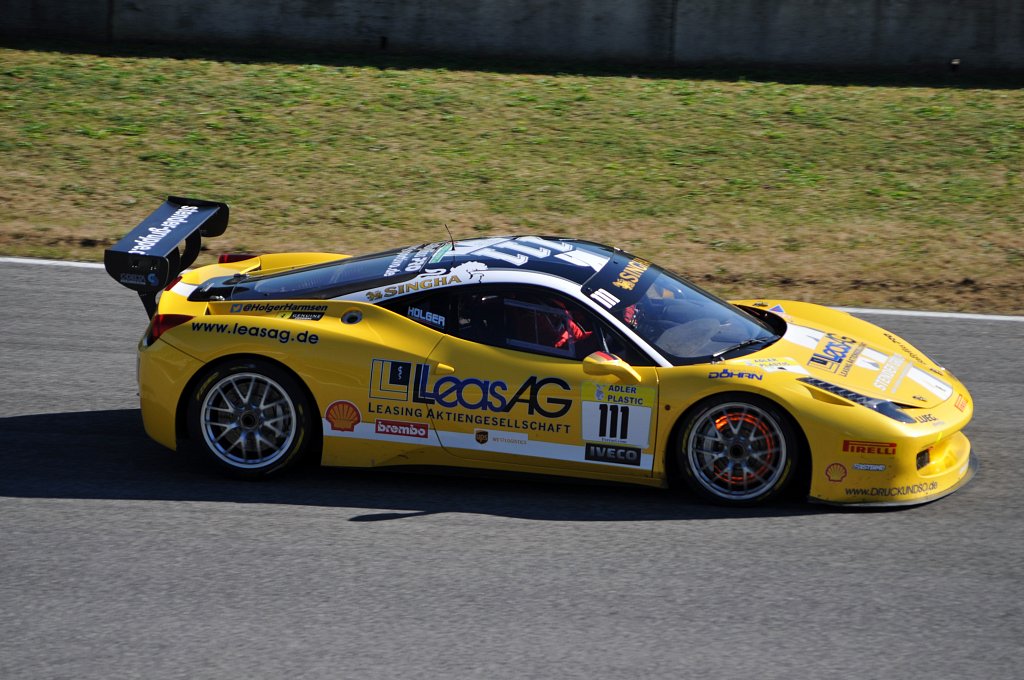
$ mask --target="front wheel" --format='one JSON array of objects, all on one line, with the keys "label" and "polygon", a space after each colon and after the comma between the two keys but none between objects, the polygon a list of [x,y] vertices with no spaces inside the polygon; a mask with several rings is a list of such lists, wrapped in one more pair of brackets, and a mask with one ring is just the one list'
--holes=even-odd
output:
[{"label": "front wheel", "polygon": [[799,441],[785,413],[773,403],[753,395],[732,394],[715,397],[700,405],[685,422],[677,446],[677,463],[689,487],[699,495],[718,504],[744,506],[762,503],[781,494],[793,478],[799,449]]},{"label": "front wheel", "polygon": [[218,365],[200,383],[190,402],[187,416],[192,446],[210,462],[233,476],[245,478],[257,478],[269,476],[281,471],[300,458],[311,437],[311,417],[305,393],[295,379],[285,371],[267,362],[256,360],[239,360]]}]

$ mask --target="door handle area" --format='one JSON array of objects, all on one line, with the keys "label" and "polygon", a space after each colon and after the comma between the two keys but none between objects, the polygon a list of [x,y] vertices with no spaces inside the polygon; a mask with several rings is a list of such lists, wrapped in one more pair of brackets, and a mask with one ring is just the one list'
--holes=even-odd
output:
[{"label": "door handle area", "polygon": [[454,373],[456,369],[452,366],[444,363],[437,363],[434,369],[435,374],[440,375],[449,375]]}]

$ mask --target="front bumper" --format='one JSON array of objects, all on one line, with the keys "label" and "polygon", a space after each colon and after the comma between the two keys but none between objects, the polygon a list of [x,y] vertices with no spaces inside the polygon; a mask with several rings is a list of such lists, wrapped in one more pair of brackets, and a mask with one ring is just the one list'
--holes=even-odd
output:
[{"label": "front bumper", "polygon": [[[809,498],[811,502],[833,505],[856,505],[862,507],[886,507],[915,505],[936,500],[957,491],[970,481],[978,469],[978,460],[971,450],[970,442],[962,432],[956,432],[927,448],[930,462],[918,468],[915,461],[902,460],[898,463],[837,463],[830,478],[827,467],[824,474],[813,482]],[[885,472],[869,469],[873,466],[888,466]]]}]

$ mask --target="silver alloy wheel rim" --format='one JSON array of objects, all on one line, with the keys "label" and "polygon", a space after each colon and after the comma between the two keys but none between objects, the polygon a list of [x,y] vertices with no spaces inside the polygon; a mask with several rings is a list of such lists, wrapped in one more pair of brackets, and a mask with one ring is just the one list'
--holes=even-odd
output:
[{"label": "silver alloy wheel rim", "polygon": [[773,489],[786,469],[788,458],[786,441],[779,423],[765,410],[750,403],[730,402],[708,408],[697,417],[685,444],[688,462],[696,480],[702,487],[719,498],[735,501],[755,500]]},{"label": "silver alloy wheel rim", "polygon": [[234,468],[255,469],[269,466],[286,454],[296,435],[298,422],[295,406],[287,393],[277,382],[260,373],[244,372],[224,377],[212,386],[203,401],[200,412],[202,433],[206,444],[217,457]]}]

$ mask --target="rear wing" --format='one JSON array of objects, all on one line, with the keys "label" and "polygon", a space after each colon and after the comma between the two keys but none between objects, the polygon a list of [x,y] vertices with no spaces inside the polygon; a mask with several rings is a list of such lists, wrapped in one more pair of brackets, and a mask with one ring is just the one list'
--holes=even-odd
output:
[{"label": "rear wing", "polygon": [[[172,196],[117,243],[105,251],[104,262],[106,270],[114,280],[130,289],[137,291],[150,317],[156,312],[156,295],[196,259],[200,251],[202,237],[216,237],[224,233],[228,225],[229,207],[224,203]],[[178,250],[184,241],[184,251]]]}]

